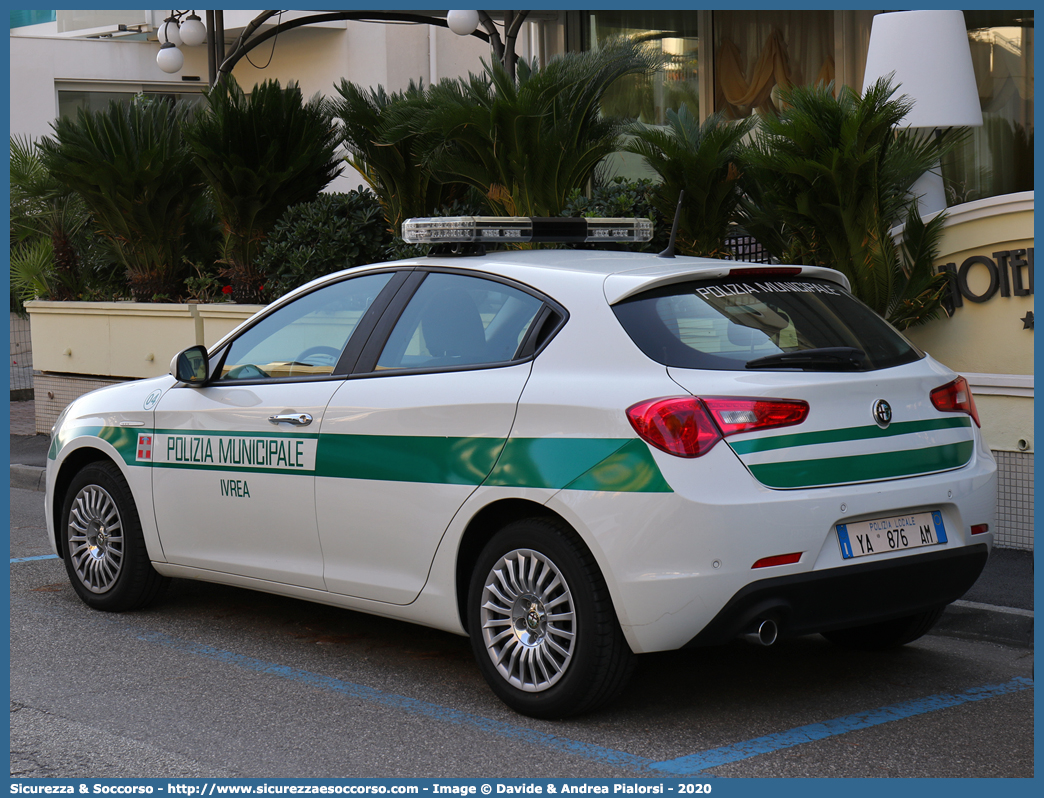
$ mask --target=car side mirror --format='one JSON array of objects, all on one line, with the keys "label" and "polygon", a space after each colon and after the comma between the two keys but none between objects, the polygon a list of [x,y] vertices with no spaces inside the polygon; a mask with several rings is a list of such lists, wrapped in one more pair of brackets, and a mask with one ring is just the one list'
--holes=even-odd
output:
[{"label": "car side mirror", "polygon": [[209,360],[206,348],[200,344],[179,352],[172,360],[170,370],[171,375],[181,382],[191,385],[201,385],[206,382],[209,375]]}]

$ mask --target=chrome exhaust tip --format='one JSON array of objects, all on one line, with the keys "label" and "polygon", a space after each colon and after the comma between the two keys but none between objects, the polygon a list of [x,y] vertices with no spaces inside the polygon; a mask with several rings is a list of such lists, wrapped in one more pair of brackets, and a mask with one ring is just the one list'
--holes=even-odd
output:
[{"label": "chrome exhaust tip", "polygon": [[778,628],[776,622],[770,619],[765,619],[760,622],[755,631],[745,633],[740,636],[751,643],[763,646],[771,646],[776,642],[778,635]]}]

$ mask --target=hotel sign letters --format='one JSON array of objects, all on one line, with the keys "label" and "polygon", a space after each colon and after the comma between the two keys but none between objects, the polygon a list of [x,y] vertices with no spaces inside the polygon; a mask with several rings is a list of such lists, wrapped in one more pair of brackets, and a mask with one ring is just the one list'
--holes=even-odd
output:
[{"label": "hotel sign letters", "polygon": [[[1014,249],[991,253],[993,258],[982,255],[973,255],[967,258],[958,266],[954,263],[947,263],[940,268],[949,274],[948,301],[954,307],[961,307],[965,299],[977,303],[987,302],[999,292],[1002,297],[1033,295],[1033,247],[1025,249]],[[969,277],[973,270],[984,270],[989,279],[984,290],[977,292],[972,288]]]}]

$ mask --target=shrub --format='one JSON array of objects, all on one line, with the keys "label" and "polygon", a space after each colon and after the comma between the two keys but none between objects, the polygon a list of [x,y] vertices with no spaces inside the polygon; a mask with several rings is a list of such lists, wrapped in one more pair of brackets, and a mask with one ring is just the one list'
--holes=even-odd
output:
[{"label": "shrub", "polygon": [[258,84],[248,96],[231,78],[212,88],[206,95],[208,107],[186,129],[185,136],[210,187],[219,218],[225,230],[224,275],[232,284],[235,301],[259,302],[261,286],[265,281],[256,263],[265,238],[289,206],[312,200],[342,170],[336,152],[339,136],[327,102],[317,96],[306,102],[298,85],[292,82],[283,89],[276,80]]},{"label": "shrub", "polygon": [[[95,112],[81,110],[75,119],[61,118],[54,123],[54,138],[44,138],[39,145],[43,163],[50,175],[83,198],[97,226],[126,272],[133,297],[147,302],[157,295],[178,296],[186,273],[184,257],[192,253],[185,248],[192,239],[185,233],[199,226],[207,212],[202,177],[181,134],[186,111],[165,101],[138,97],[128,104],[112,102],[106,110]],[[59,270],[63,268],[60,247],[56,246]]]},{"label": "shrub", "polygon": [[359,190],[343,193],[322,194],[314,200],[291,206],[273,227],[258,260],[259,271],[264,277],[264,296],[271,299],[314,279],[338,270],[381,261],[390,239],[380,204],[375,195],[360,186]]},{"label": "shrub", "polygon": [[[938,163],[964,134],[965,129],[951,129],[933,138],[899,126],[913,104],[906,96],[898,97],[887,79],[880,79],[861,96],[844,86],[835,97],[831,86],[791,86],[780,93],[785,106],[779,117],[763,117],[756,141],[745,153],[743,227],[782,262],[825,266],[839,270],[849,278],[855,295],[902,330],[925,322],[941,314],[946,276],[932,273],[944,213],[923,225],[916,221],[916,199],[909,191],[918,177]],[[896,248],[889,231],[899,223],[907,222],[904,248]]]},{"label": "shrub", "polygon": [[334,113],[342,122],[343,142],[348,152],[347,162],[360,173],[380,202],[391,232],[398,236],[405,218],[430,215],[438,208],[459,199],[466,192],[460,184],[444,184],[435,179],[430,172],[417,162],[418,136],[404,133],[391,142],[387,140],[392,109],[410,101],[424,98],[422,85],[411,80],[407,91],[388,94],[382,86],[371,90],[343,80],[337,90],[342,99],[333,104]]},{"label": "shrub", "polygon": [[677,247],[681,254],[709,257],[728,256],[725,241],[737,216],[741,196],[739,186],[741,171],[739,166],[740,144],[753,123],[753,119],[728,124],[720,114],[713,115],[701,125],[684,104],[680,109],[666,111],[668,123],[664,128],[633,124],[628,130],[635,136],[623,149],[628,152],[640,155],[661,178],[653,193],[653,202],[664,217],[672,219],[682,190],[684,194],[679,219]]},{"label": "shrub", "polygon": [[485,66],[485,73],[455,80],[445,80],[428,88],[423,96],[413,96],[392,107],[385,136],[390,144],[405,136],[417,136],[416,148],[422,164],[442,183],[463,183],[479,191],[495,215],[552,216],[560,213],[572,189],[585,186],[602,160],[615,151],[623,123],[601,114],[600,102],[609,86],[622,76],[649,73],[659,62],[640,42],[620,40],[595,51],[565,53],[541,67],[520,60],[514,77],[498,61]]},{"label": "shrub", "polygon": [[[648,179],[630,180],[617,176],[608,182],[594,187],[589,198],[576,189],[570,194],[561,215],[567,217],[606,217],[647,218],[653,221],[653,238],[650,242],[639,245],[620,245],[633,251],[659,252],[665,249],[669,240],[672,218],[664,216],[653,203],[658,184]],[[587,247],[597,245],[581,245]]]}]

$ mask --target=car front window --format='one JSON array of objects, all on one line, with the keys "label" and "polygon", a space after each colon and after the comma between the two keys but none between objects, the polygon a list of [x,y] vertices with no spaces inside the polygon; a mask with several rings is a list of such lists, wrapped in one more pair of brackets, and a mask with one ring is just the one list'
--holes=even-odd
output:
[{"label": "car front window", "polygon": [[365,313],[391,278],[393,273],[377,273],[340,281],[304,295],[269,315],[247,330],[233,342],[223,363],[218,378],[219,382],[273,378],[298,378],[321,377],[332,374],[342,351]]}]

